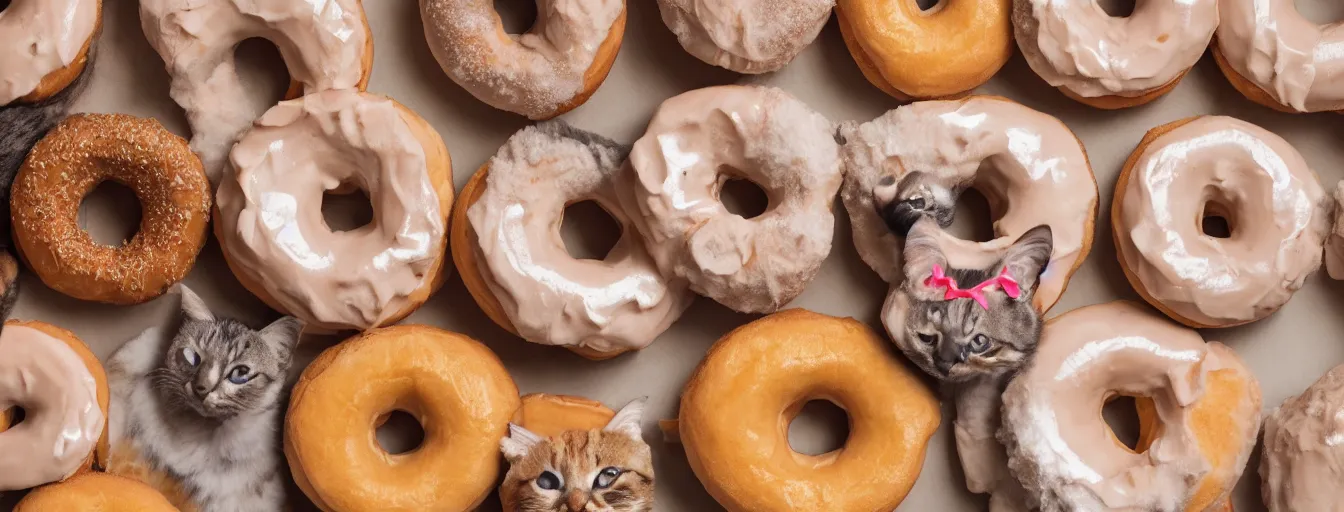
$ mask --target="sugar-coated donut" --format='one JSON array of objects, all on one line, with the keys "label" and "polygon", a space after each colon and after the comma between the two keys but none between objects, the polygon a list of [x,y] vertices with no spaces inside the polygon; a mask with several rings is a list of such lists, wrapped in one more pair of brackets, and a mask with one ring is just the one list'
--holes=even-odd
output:
[{"label": "sugar-coated donut", "polygon": [[535,25],[522,35],[507,34],[491,0],[420,0],[426,38],[435,57],[447,75],[476,98],[496,108],[516,113],[534,120],[549,119],[574,109],[586,102],[606,78],[620,48],[626,24],[626,0],[572,0],[564,2],[538,2],[539,14]]},{"label": "sugar-coated donut", "polygon": [[[1330,230],[1330,204],[1314,172],[1289,142],[1262,128],[1230,117],[1204,116],[1176,121],[1150,130],[1130,156],[1119,177],[1112,205],[1112,220],[1120,263],[1129,282],[1148,302],[1181,323],[1198,328],[1235,326],[1263,318],[1280,308],[1321,264],[1323,243]],[[1229,238],[1218,238],[1202,232],[1202,218],[1223,216],[1231,231]]]},{"label": "sugar-coated donut", "polygon": [[0,407],[10,419],[13,407],[24,408],[25,418],[10,430],[7,421],[0,422],[0,491],[19,490],[59,481],[106,464],[108,451],[106,421],[110,395],[104,370],[97,358],[79,338],[64,329],[40,322],[7,321],[0,335]]},{"label": "sugar-coated donut", "polygon": [[[513,136],[468,183],[454,215],[451,248],[455,262],[471,295],[491,319],[502,327],[533,343],[563,346],[589,358],[602,359],[647,346],[673,323],[694,299],[684,281],[664,278],[620,202],[615,180],[628,151],[609,140],[555,121],[526,128]],[[558,233],[566,205],[586,200],[598,202],[622,227],[622,235],[604,260],[576,259],[568,253]]]},{"label": "sugar-coated donut", "polygon": [[943,227],[949,227],[959,194],[973,187],[987,198],[994,223],[995,240],[979,243],[960,240],[943,231],[939,242],[953,267],[989,264],[1029,229],[1043,224],[1050,225],[1053,243],[1052,255],[1032,300],[1038,311],[1044,312],[1055,304],[1091,249],[1099,192],[1086,152],[1077,137],[1060,120],[1001,97],[976,96],[956,101],[921,102],[901,107],[867,123],[847,123],[841,127],[846,174],[842,197],[851,219],[854,242],[862,259],[890,284],[903,280],[900,240],[919,217],[931,216]]},{"label": "sugar-coated donut", "polygon": [[1213,53],[1220,68],[1237,90],[1254,102],[1284,112],[1294,113],[1344,110],[1344,54],[1336,50],[1344,41],[1344,23],[1320,25],[1307,19],[1298,12],[1294,0],[1219,0],[1219,22]]},{"label": "sugar-coated donut", "polygon": [[868,81],[894,98],[904,101],[950,98],[960,96],[985,83],[1004,65],[1012,54],[1013,40],[1010,16],[1013,0],[942,0],[929,11],[922,11],[914,0],[837,0],[836,15],[846,46]]},{"label": "sugar-coated donut", "polygon": [[[284,430],[284,450],[298,487],[323,511],[372,511],[473,510],[494,489],[500,469],[499,444],[519,403],[517,387],[497,357],[484,345],[468,337],[427,326],[401,325],[368,331],[325,351],[305,370],[293,390]],[[374,440],[374,430],[394,411],[404,411],[417,419],[424,430],[424,441],[417,449],[403,454],[388,454]]]},{"label": "sugar-coated donut", "polygon": [[[1195,331],[1176,325],[1135,302],[1116,302],[1073,310],[1046,323],[1034,362],[1015,377],[1003,395],[1003,429],[1000,435],[1008,447],[1010,467],[1043,512],[1083,510],[1180,510],[1199,512],[1224,508],[1254,446],[1260,422],[1260,392],[1258,382],[1232,350],[1217,342],[1206,343]],[[1100,414],[1105,401],[1119,395],[1141,397],[1141,422],[1150,424],[1138,452],[1128,448],[1116,438]]]},{"label": "sugar-coated donut", "polygon": [[[800,310],[786,310],[746,324],[723,337],[711,348],[683,391],[677,428],[692,469],[711,495],[729,511],[836,510],[893,510],[909,493],[922,467],[926,446],[941,420],[938,402],[929,388],[889,352],[888,344],[862,323]],[[849,436],[843,448],[814,457],[791,450],[787,433],[790,424],[808,400],[829,400],[849,414]]]},{"label": "sugar-coated donut", "polygon": [[816,38],[830,16],[836,0],[657,0],[663,21],[676,36],[685,50],[704,62],[741,73],[756,74],[777,71],[789,63]]},{"label": "sugar-coated donut", "polygon": [[[362,330],[394,323],[417,309],[440,285],[452,267],[445,266],[448,218],[454,198],[449,154],[439,135],[425,120],[391,99],[349,89],[312,94],[274,106],[241,138],[231,153],[227,176],[219,188],[215,233],[230,268],[247,288],[273,308],[304,320],[307,328],[319,331]],[[351,185],[367,191],[374,214],[371,223],[350,231],[332,232],[321,213],[323,193]]]},{"label": "sugar-coated donut", "polygon": [[[645,134],[635,143],[629,159],[632,171],[622,175],[623,201],[663,274],[688,280],[693,290],[739,312],[775,312],[798,296],[815,275],[830,250],[834,229],[833,202],[843,176],[832,122],[782,90],[766,87],[729,85],[698,89],[670,98],[659,107]],[[729,212],[718,197],[723,186],[729,179],[746,179],[763,189],[769,201],[764,213],[749,219]]]},{"label": "sugar-coated donut", "polygon": [[171,80],[171,96],[185,111],[193,133],[191,148],[200,156],[212,184],[220,181],[232,145],[255,119],[255,113],[246,106],[251,94],[236,73],[234,56],[237,45],[249,38],[264,38],[277,46],[292,81],[288,97],[294,98],[306,93],[335,89],[365,89],[372,70],[373,44],[361,0],[325,0],[319,4],[306,1],[261,2],[244,0],[142,0],[139,5],[143,33],[164,61]]},{"label": "sugar-coated donut", "polygon": [[1102,109],[1117,109],[1145,104],[1171,91],[1207,49],[1219,22],[1218,0],[1147,0],[1138,2],[1132,14],[1123,18],[1109,16],[1096,1],[1014,0],[1013,20],[1018,46],[1032,69],[1047,82],[1075,100]]},{"label": "sugar-coated donut", "polygon": [[1270,512],[1285,512],[1337,510],[1344,500],[1344,452],[1341,420],[1344,416],[1344,366],[1336,366],[1299,395],[1287,399],[1265,418],[1260,471],[1263,501]]},{"label": "sugar-coated donut", "polygon": [[16,506],[14,512],[80,511],[87,512],[179,512],[162,495],[152,488],[136,480],[104,473],[87,473],[61,483],[43,486],[29,493]]},{"label": "sugar-coated donut", "polygon": [[[34,147],[17,176],[12,190],[11,209],[13,233],[19,255],[48,287],[78,299],[124,305],[142,303],[158,296],[187,275],[206,240],[211,201],[209,184],[200,162],[183,139],[167,131],[158,121],[119,114],[81,114],[68,117]],[[117,181],[134,191],[141,204],[142,214],[139,231],[121,247],[98,244],[78,223],[78,210],[83,199],[103,181]]]}]

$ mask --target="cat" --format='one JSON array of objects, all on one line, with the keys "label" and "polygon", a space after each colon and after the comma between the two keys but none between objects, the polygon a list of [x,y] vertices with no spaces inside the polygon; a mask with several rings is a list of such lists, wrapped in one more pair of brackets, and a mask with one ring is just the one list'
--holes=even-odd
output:
[{"label": "cat", "polygon": [[298,319],[286,316],[257,331],[231,318],[216,317],[193,291],[180,284],[182,324],[175,334],[167,337],[159,327],[151,328],[116,351],[107,365],[112,397],[109,419],[112,450],[108,471],[142,480],[161,490],[180,510],[214,512],[275,511],[285,509],[287,468],[280,443],[288,372],[302,326]]},{"label": "cat", "polygon": [[506,512],[646,512],[652,510],[654,502],[654,475],[650,448],[642,439],[641,421],[645,400],[639,399],[623,407],[604,428],[584,431],[568,431],[554,437],[544,438],[520,426],[511,424],[509,435],[501,440],[501,451],[511,466],[499,491]]}]

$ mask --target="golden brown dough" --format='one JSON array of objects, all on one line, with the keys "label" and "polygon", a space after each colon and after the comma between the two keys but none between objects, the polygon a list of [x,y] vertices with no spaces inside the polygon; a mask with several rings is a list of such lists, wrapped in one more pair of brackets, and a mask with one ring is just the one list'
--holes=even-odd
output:
[{"label": "golden brown dough", "polygon": [[46,512],[69,511],[112,512],[178,512],[176,508],[155,490],[137,481],[104,473],[89,473],[74,477],[64,482],[43,486],[29,493],[15,508],[13,512]]}]

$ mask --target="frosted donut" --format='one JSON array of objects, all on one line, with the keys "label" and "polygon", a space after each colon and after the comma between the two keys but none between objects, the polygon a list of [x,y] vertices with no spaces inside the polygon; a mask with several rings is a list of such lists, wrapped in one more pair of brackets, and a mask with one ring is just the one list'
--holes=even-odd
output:
[{"label": "frosted donut", "polygon": [[[1174,324],[1134,302],[1115,302],[1071,311],[1046,323],[1034,362],[1017,375],[1004,393],[1002,438],[1008,447],[1010,467],[1043,512],[1083,510],[1183,510],[1193,512],[1224,509],[1254,447],[1260,422],[1260,392],[1258,382],[1232,350],[1216,341],[1207,343],[1194,331]],[[1120,395],[1141,397],[1141,423],[1149,423],[1148,437],[1137,453],[1118,441],[1100,414],[1106,401]]]},{"label": "frosted donut", "polygon": [[[664,275],[689,280],[691,289],[739,312],[774,312],[796,298],[815,275],[830,250],[834,228],[833,201],[841,181],[841,166],[832,122],[780,89],[749,86],[719,86],[691,91],[666,100],[658,109],[645,134],[635,143],[629,159],[633,172],[622,176],[625,205]],[[720,189],[728,179],[747,179],[763,189],[770,202],[764,213],[750,220],[729,212],[719,200]]]},{"label": "frosted donut", "polygon": [[[469,181],[453,217],[453,258],[471,295],[491,319],[504,328],[533,343],[563,346],[589,358],[604,359],[649,345],[677,319],[694,298],[683,281],[664,279],[619,201],[615,178],[628,151],[611,141],[558,122],[548,122],[519,131]],[[565,206],[585,200],[595,201],[622,225],[622,236],[604,260],[575,259],[567,252],[559,233]]]},{"label": "frosted donut", "polygon": [[704,62],[741,73],[756,74],[777,71],[789,63],[816,38],[830,16],[836,0],[657,0],[663,21],[676,36],[685,50]]},{"label": "frosted donut", "polygon": [[[889,352],[887,344],[861,322],[797,310],[787,310],[756,320],[729,333],[712,346],[682,394],[677,429],[692,469],[710,494],[728,511],[837,510],[893,510],[906,498],[922,467],[927,443],[940,423],[939,403],[928,387]],[[814,457],[791,450],[787,434],[790,424],[808,400],[829,400],[849,414],[849,435],[843,448]]]},{"label": "frosted donut", "polygon": [[[450,156],[438,134],[426,121],[393,100],[349,89],[312,94],[274,106],[241,138],[231,153],[227,178],[219,187],[215,232],[229,267],[249,290],[273,308],[304,320],[308,328],[320,331],[362,330],[394,323],[417,309],[448,275],[443,256],[447,242],[447,219],[453,202]],[[321,214],[322,194],[344,186],[355,186],[368,192],[374,213],[372,223],[350,231],[332,232]]]},{"label": "frosted donut", "polygon": [[[465,336],[422,325],[400,325],[366,332],[325,351],[305,370],[293,390],[284,431],[284,452],[299,488],[323,511],[396,510],[473,510],[494,489],[500,469],[499,442],[507,433],[509,420],[520,405],[517,388],[497,357],[485,345]],[[424,442],[415,450],[402,454],[388,454],[374,440],[374,430],[394,411],[404,411],[417,419],[424,430]],[[444,485],[446,476],[451,475],[451,485]]]},{"label": "frosted donut", "polygon": [[[36,145],[15,179],[11,202],[13,233],[19,255],[48,287],[78,299],[124,305],[142,303],[158,296],[187,275],[206,240],[211,201],[209,183],[196,156],[189,149],[185,140],[165,130],[158,121],[117,114],[78,114],[66,119]],[[97,243],[78,224],[78,210],[83,199],[103,181],[117,181],[134,191],[141,204],[142,216],[138,232],[120,248]]]},{"label": "frosted donut", "polygon": [[42,102],[51,98],[67,88],[81,75],[89,60],[93,42],[101,27],[102,0],[13,0],[7,3],[0,18],[0,69],[4,69],[4,75],[0,77],[0,106],[18,103],[30,104]]},{"label": "frosted donut", "polygon": [[343,0],[262,2],[242,0],[144,0],[140,2],[141,30],[164,61],[171,80],[171,96],[185,111],[193,133],[191,148],[200,156],[212,184],[219,184],[231,147],[257,116],[255,112],[242,106],[248,104],[251,95],[236,73],[234,56],[237,45],[249,38],[264,38],[277,46],[291,79],[290,98],[328,89],[365,89],[372,70],[373,44],[361,0]]},{"label": "frosted donut", "polygon": [[1337,509],[1344,500],[1344,488],[1339,484],[1344,476],[1344,444],[1339,443],[1344,430],[1341,420],[1344,416],[1344,365],[1332,369],[1299,395],[1287,399],[1265,418],[1263,444],[1260,469],[1263,501],[1270,512],[1321,511]]},{"label": "frosted donut", "polygon": [[1303,17],[1297,10],[1293,0],[1219,0],[1219,22],[1213,53],[1219,66],[1237,90],[1254,102],[1278,110],[1291,113],[1344,110],[1344,54],[1336,49],[1344,42],[1344,23],[1319,25]]},{"label": "frosted donut", "polygon": [[605,80],[620,48],[626,24],[625,0],[574,0],[563,2],[538,1],[537,23],[522,35],[507,34],[491,0],[422,0],[420,4],[426,38],[435,57],[447,75],[476,98],[494,107],[538,120],[553,118],[582,105]]},{"label": "frosted donut", "polygon": [[[1235,326],[1264,318],[1286,303],[1321,264],[1323,243],[1330,229],[1330,204],[1315,174],[1293,147],[1274,133],[1230,117],[1206,116],[1180,120],[1151,130],[1132,153],[1120,175],[1112,204],[1112,219],[1120,263],[1131,285],[1152,305],[1183,324],[1198,328]],[[1200,229],[1203,217],[1225,217],[1232,234],[1224,240],[1206,234]]]},{"label": "frosted donut", "polygon": [[943,227],[950,226],[957,198],[966,188],[975,188],[989,201],[996,239],[980,243],[965,241],[941,231],[938,242],[953,266],[967,267],[990,264],[1030,228],[1045,224],[1051,227],[1053,250],[1032,301],[1038,311],[1045,312],[1056,303],[1091,249],[1099,192],[1085,150],[1074,134],[1059,120],[1001,97],[977,96],[957,101],[922,102],[898,108],[868,123],[847,123],[841,127],[846,174],[842,197],[851,220],[855,245],[862,259],[890,284],[902,281],[901,239],[921,216],[932,216]]},{"label": "frosted donut", "polygon": [[18,503],[13,512],[81,511],[108,512],[178,512],[176,508],[154,489],[136,480],[104,473],[87,473],[61,483],[44,486],[31,492]]},{"label": "frosted donut", "polygon": [[1012,0],[942,0],[929,11],[922,11],[914,0],[837,0],[836,15],[847,48],[868,81],[894,98],[903,101],[958,97],[985,83],[1006,63],[1012,53],[1012,24],[1010,17]]},{"label": "frosted donut", "polygon": [[12,428],[0,427],[0,491],[20,490],[62,480],[105,464],[107,455],[106,420],[110,396],[105,373],[97,358],[82,341],[68,331],[45,323],[8,321],[0,335],[0,409],[12,414],[12,407],[24,408],[24,420]]},{"label": "frosted donut", "polygon": [[1147,0],[1138,2],[1132,14],[1124,18],[1111,17],[1094,1],[1014,0],[1013,19],[1017,42],[1030,67],[1049,84],[1075,100],[1098,108],[1117,109],[1145,104],[1171,91],[1205,52],[1219,23],[1218,0]]}]

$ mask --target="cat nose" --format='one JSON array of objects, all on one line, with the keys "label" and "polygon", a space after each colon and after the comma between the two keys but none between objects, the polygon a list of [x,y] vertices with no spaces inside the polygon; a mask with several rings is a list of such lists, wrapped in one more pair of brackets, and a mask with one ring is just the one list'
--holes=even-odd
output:
[{"label": "cat nose", "polygon": [[197,383],[192,388],[198,399],[199,398],[204,398],[208,394],[209,390],[207,387],[201,384]]},{"label": "cat nose", "polygon": [[583,512],[588,500],[587,496],[580,491],[571,491],[566,497],[566,505],[570,512]]}]

